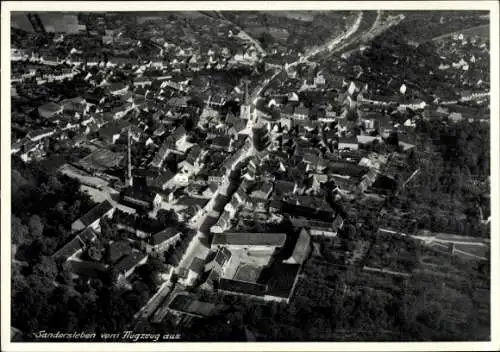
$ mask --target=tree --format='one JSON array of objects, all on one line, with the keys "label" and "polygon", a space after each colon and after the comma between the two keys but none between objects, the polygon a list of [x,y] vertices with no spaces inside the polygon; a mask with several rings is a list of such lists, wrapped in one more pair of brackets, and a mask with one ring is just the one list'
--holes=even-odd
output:
[{"label": "tree", "polygon": [[27,226],[25,226],[19,218],[13,214],[11,217],[11,235],[12,243],[17,245],[24,244],[32,239],[30,237],[29,235],[29,231]]},{"label": "tree", "polygon": [[38,238],[42,235],[44,228],[44,226],[42,220],[39,216],[35,214],[30,217],[28,225],[30,229],[31,234],[33,238]]},{"label": "tree", "polygon": [[35,277],[45,278],[50,281],[54,281],[58,273],[58,269],[56,263],[52,258],[45,256],[40,256],[40,262],[34,265],[32,275],[37,276]]}]

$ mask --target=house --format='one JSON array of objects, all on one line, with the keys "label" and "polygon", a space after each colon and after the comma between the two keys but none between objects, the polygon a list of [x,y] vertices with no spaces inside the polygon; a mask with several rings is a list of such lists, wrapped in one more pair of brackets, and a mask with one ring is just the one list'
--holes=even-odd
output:
[{"label": "house", "polygon": [[399,146],[405,151],[415,148],[416,143],[415,139],[405,135],[400,135],[398,138],[399,142]]},{"label": "house", "polygon": [[141,77],[134,79],[133,82],[134,87],[139,87],[143,88],[149,86],[151,86],[152,82],[152,81],[150,78],[146,77]]},{"label": "house", "polygon": [[258,296],[264,296],[266,292],[266,286],[261,284],[243,281],[225,278],[221,278],[219,282],[219,289],[226,292],[230,293],[234,293],[247,295]]},{"label": "house", "polygon": [[285,233],[230,233],[226,232],[224,233],[218,233],[214,235],[211,245],[211,249],[216,249],[221,247],[225,247],[230,250],[233,249],[250,249],[256,251],[272,252],[277,248],[281,248],[285,243],[287,237]]},{"label": "house", "polygon": [[128,87],[125,83],[121,82],[113,82],[115,83],[111,83],[108,87],[109,90],[112,95],[120,95],[124,94],[128,91]]},{"label": "house", "polygon": [[217,234],[218,233],[222,233],[227,230],[231,228],[231,219],[232,219],[231,215],[228,211],[224,210],[222,214],[219,218],[216,224],[211,227],[210,231]]},{"label": "house", "polygon": [[161,206],[162,198],[159,194],[154,192],[147,187],[138,186],[134,185],[134,186],[123,189],[120,193],[120,202],[126,205],[135,209],[141,209],[150,210],[158,208]]},{"label": "house", "polygon": [[218,273],[219,276],[223,276],[225,266],[230,262],[232,255],[232,253],[225,247],[221,247],[223,248],[219,248],[215,254],[214,258],[206,264],[206,270],[208,271],[212,270]]},{"label": "house", "polygon": [[99,129],[98,134],[99,132],[99,137],[104,141],[108,143],[113,144],[119,139],[122,132],[126,125],[124,122],[120,121],[113,121],[113,122],[105,124],[102,128]]},{"label": "house", "polygon": [[448,119],[453,122],[458,122],[463,120],[463,117],[461,113],[455,112],[453,112],[448,115]]},{"label": "house", "polygon": [[51,256],[55,259],[60,259],[67,260],[76,255],[83,252],[88,245],[96,240],[97,236],[95,232],[90,228],[88,228],[77,235],[71,240]]},{"label": "house", "polygon": [[180,241],[182,234],[183,233],[174,228],[167,228],[155,234],[150,237],[146,246],[146,251],[149,253],[161,253],[168,250],[169,248],[173,246]]},{"label": "house", "polygon": [[169,170],[167,169],[159,175],[151,182],[151,186],[162,190],[165,190],[173,185],[173,179],[175,175]]},{"label": "house", "polygon": [[340,150],[358,150],[358,142],[356,138],[354,137],[341,137],[340,139],[339,137],[338,148]]},{"label": "house", "polygon": [[145,264],[148,258],[148,255],[140,252],[136,251],[124,257],[120,260],[112,267],[112,271],[116,280],[116,281],[120,281],[129,277],[134,271],[136,267]]},{"label": "house", "polygon": [[273,189],[273,185],[271,182],[267,182],[262,184],[260,188],[257,189],[250,194],[250,198],[255,199],[263,200],[267,200],[271,194]]},{"label": "house", "polygon": [[172,133],[172,134],[167,137],[166,142],[171,149],[175,148],[178,142],[182,139],[186,137],[187,133],[184,127],[185,126],[178,126]]},{"label": "house", "polygon": [[34,142],[39,141],[46,138],[51,136],[56,132],[55,129],[51,128],[42,128],[44,129],[39,129],[32,131],[29,132],[26,137],[29,138],[30,141]]},{"label": "house", "polygon": [[361,135],[357,135],[356,138],[358,144],[363,145],[368,145],[374,143],[375,141],[382,142],[382,138],[379,136]]},{"label": "house", "polygon": [[106,217],[110,218],[114,214],[115,207],[106,200],[93,208],[76,221],[72,223],[71,227],[73,232],[79,231],[90,227],[96,231],[100,232],[100,222],[101,218]]},{"label": "house", "polygon": [[308,257],[311,250],[311,237],[308,231],[303,228],[300,232],[295,246],[292,255],[288,259],[284,261],[284,263],[293,264],[302,264]]},{"label": "house", "polygon": [[296,107],[293,114],[293,119],[300,120],[305,120],[309,118],[309,109],[307,108],[302,105]]},{"label": "house", "polygon": [[77,98],[67,99],[61,102],[61,104],[63,107],[63,111],[68,112],[74,113],[78,113],[80,116],[87,112],[88,110],[88,106],[89,106],[87,102],[84,98],[80,97],[75,97]]},{"label": "house", "polygon": [[122,104],[121,105],[110,108],[105,109],[106,112],[110,112],[113,115],[114,119],[119,119],[123,118],[126,114],[134,108],[134,104],[129,102],[126,102]]},{"label": "house", "polygon": [[205,269],[205,262],[202,258],[195,257],[192,261],[190,266],[189,267],[187,276],[185,282],[187,286],[192,286],[199,277],[204,273]]},{"label": "house", "polygon": [[231,140],[232,139],[228,136],[216,136],[213,140],[211,146],[216,149],[223,150],[224,150],[228,151]]},{"label": "house", "polygon": [[161,168],[167,156],[170,152],[170,146],[171,144],[169,140],[167,139],[161,146],[159,150],[158,150],[150,164],[152,167],[157,168]]}]

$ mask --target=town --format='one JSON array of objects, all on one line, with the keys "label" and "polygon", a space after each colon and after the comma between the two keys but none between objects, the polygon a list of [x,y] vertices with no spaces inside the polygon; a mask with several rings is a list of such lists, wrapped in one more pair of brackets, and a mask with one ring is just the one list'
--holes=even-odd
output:
[{"label": "town", "polygon": [[[412,311],[430,339],[456,336],[472,312],[489,313],[489,283],[484,283],[490,263],[489,146],[489,41],[479,29],[440,33],[431,42],[419,43],[398,36],[394,30],[413,15],[393,11],[348,11],[331,13],[336,24],[323,43],[314,42],[308,49],[305,26],[310,19],[257,12],[246,14],[221,11],[138,14],[75,14],[66,31],[48,23],[43,14],[19,14],[19,26],[11,27],[11,107],[13,304],[28,306],[13,314],[13,332],[32,342],[29,331],[50,330],[41,316],[30,314],[29,304],[42,305],[44,301],[71,306],[72,328],[104,325],[100,329],[118,331],[179,333],[182,340],[219,339],[208,334],[240,334],[249,341],[294,337],[298,328],[283,327],[283,333],[242,315],[254,306],[258,317],[307,311],[305,298],[335,317],[334,301],[363,307],[373,318],[388,314],[373,302],[391,298],[390,305],[419,283],[445,280],[437,300],[448,296],[447,306]],[[321,327],[331,316],[300,336],[319,336],[319,339],[349,339],[344,325]],[[35,304],[29,288],[45,284],[46,300]],[[484,317],[477,317],[469,337],[483,336]],[[461,291],[462,285],[474,276],[472,299]],[[264,13],[267,26],[276,26],[264,35],[258,29]],[[442,334],[430,332],[436,325],[436,315],[445,327]],[[92,309],[102,310],[104,318],[92,322]],[[471,14],[473,25],[485,25]],[[466,302],[458,312],[450,307]]]}]

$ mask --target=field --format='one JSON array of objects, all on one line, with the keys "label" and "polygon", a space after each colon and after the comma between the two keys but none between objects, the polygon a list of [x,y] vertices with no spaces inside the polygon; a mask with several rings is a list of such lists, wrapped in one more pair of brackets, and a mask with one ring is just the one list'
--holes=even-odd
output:
[{"label": "field", "polygon": [[307,11],[274,11],[271,13],[273,16],[280,17],[285,17],[291,19],[298,20],[306,22],[310,22],[313,21],[316,14],[315,12]]},{"label": "field", "polygon": [[485,246],[478,246],[462,244],[455,245],[453,255],[460,255],[462,258],[472,260],[486,260],[489,255],[489,248]]},{"label": "field", "polygon": [[59,168],[59,172],[66,175],[71,178],[78,179],[82,184],[89,185],[95,187],[101,187],[107,185],[106,181],[100,178],[91,176],[87,174],[68,164],[65,164]]},{"label": "field", "polygon": [[79,161],[80,165],[87,170],[98,171],[103,171],[109,168],[115,167],[119,166],[123,159],[125,157],[123,153],[115,153],[105,149],[99,149]]},{"label": "field", "polygon": [[[58,13],[40,13],[39,15],[47,31],[50,32],[78,33],[79,29],[77,16],[76,14]],[[25,30],[31,32],[33,31],[31,24],[27,18],[26,13],[15,13],[11,15],[11,23],[13,27]]]},{"label": "field", "polygon": [[404,273],[411,272],[417,263],[417,243],[412,239],[405,237],[394,235],[379,234],[376,240],[373,244],[366,258],[365,265],[371,267],[390,270]]},{"label": "field", "polygon": [[485,39],[489,38],[490,26],[488,25],[480,25],[482,26],[478,26],[461,30],[455,31],[457,32],[450,33],[434,38],[433,37],[433,41],[444,39],[453,35],[454,34],[463,34],[465,38],[466,37],[473,36],[477,36],[481,37]]},{"label": "field", "polygon": [[233,279],[236,280],[250,282],[257,282],[258,279],[261,272],[262,268],[254,265],[245,263],[241,263],[238,267],[236,271],[236,273]]}]

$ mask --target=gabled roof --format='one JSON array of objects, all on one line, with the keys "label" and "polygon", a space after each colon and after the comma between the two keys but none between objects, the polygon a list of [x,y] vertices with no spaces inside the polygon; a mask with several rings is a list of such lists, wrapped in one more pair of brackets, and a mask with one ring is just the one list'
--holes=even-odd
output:
[{"label": "gabled roof", "polygon": [[120,273],[124,273],[136,266],[138,263],[146,257],[146,255],[140,252],[134,252],[126,256],[116,263],[113,268],[114,271]]},{"label": "gabled roof", "polygon": [[93,208],[79,219],[83,224],[84,226],[88,226],[106,214],[106,213],[114,208],[109,201],[105,200],[105,201],[101,203]]},{"label": "gabled roof", "polygon": [[358,144],[357,138],[354,136],[350,136],[352,137],[340,137],[339,139],[339,143],[350,144]]},{"label": "gabled roof", "polygon": [[216,263],[217,263],[222,266],[223,265],[231,258],[232,254],[227,248],[223,247],[218,250],[214,259]]},{"label": "gabled roof", "polygon": [[166,228],[166,229],[151,236],[150,240],[150,244],[153,245],[158,245],[164,242],[180,233],[176,228]]},{"label": "gabled roof", "polygon": [[295,246],[292,254],[290,258],[294,260],[296,264],[302,264],[305,260],[309,254],[310,250],[310,236],[309,232],[305,229],[301,229],[300,233]]},{"label": "gabled roof", "polygon": [[193,206],[198,206],[203,207],[207,204],[209,200],[208,199],[193,197],[187,196],[183,196],[178,200],[176,204],[178,205]]},{"label": "gabled roof", "polygon": [[67,259],[70,257],[80,249],[81,249],[85,246],[84,245],[80,238],[76,236],[56,252],[53,255],[54,258],[62,258]]},{"label": "gabled roof", "polygon": [[175,141],[177,141],[183,136],[187,133],[184,127],[185,126],[180,126],[176,128],[169,137],[171,139]]},{"label": "gabled roof", "polygon": [[219,287],[221,290],[230,291],[246,294],[258,296],[262,296],[266,293],[266,288],[264,285],[253,283],[236,280],[221,278],[219,282]]},{"label": "gabled roof", "polygon": [[110,84],[109,85],[109,90],[112,92],[119,91],[127,87],[127,85],[123,82],[114,82]]},{"label": "gabled roof", "polygon": [[193,259],[189,268],[189,270],[194,272],[198,274],[202,274],[204,271],[205,267],[205,263],[203,259],[197,257],[193,258]]},{"label": "gabled roof", "polygon": [[167,169],[167,170],[163,172],[154,179],[151,184],[152,186],[161,188],[167,182],[175,176],[171,171]]},{"label": "gabled roof", "polygon": [[254,246],[272,246],[279,247],[283,246],[286,240],[286,233],[223,233],[221,234],[215,234],[214,239],[213,237],[212,245],[218,245],[222,246],[229,245]]},{"label": "gabled roof", "polygon": [[295,185],[295,183],[293,182],[281,180],[279,180],[275,182],[275,193],[279,195],[284,195],[293,192]]}]

